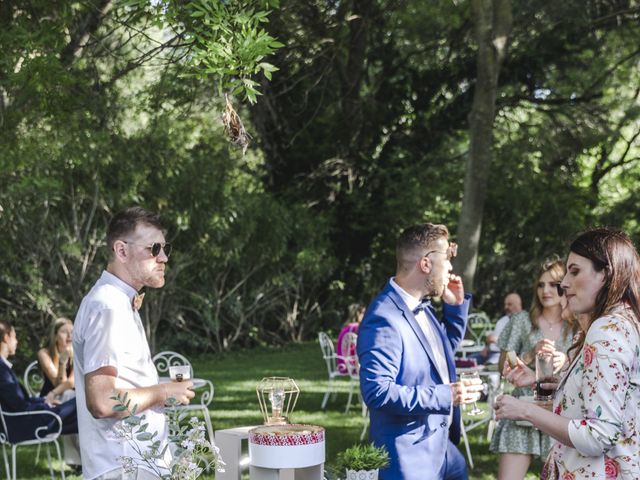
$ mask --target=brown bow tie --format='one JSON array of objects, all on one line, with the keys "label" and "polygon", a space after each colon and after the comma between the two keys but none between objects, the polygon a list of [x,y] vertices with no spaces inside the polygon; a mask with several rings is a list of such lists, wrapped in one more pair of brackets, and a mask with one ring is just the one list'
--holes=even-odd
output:
[{"label": "brown bow tie", "polygon": [[135,294],[132,300],[132,306],[135,311],[137,311],[141,308],[145,294],[146,293],[141,293],[139,294]]}]

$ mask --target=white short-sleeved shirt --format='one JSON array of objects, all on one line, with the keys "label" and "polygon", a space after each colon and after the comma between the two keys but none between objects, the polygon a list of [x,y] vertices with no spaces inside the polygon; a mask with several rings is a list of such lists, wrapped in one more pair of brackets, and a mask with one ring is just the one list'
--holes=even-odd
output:
[{"label": "white short-sleeved shirt", "polygon": [[[138,312],[132,309],[132,300],[137,291],[109,272],[104,271],[99,279],[82,301],[74,323],[73,342],[78,422],[84,478],[90,480],[122,466],[117,457],[126,456],[138,457],[126,441],[116,438],[112,429],[121,420],[114,418],[95,419],[87,408],[85,389],[85,375],[106,366],[114,367],[117,371],[115,386],[119,388],[133,388],[146,387],[158,384],[158,376],[152,360],[146,336]],[[167,441],[168,427],[162,408],[144,410],[149,432],[157,432],[156,440]],[[137,442],[145,450],[145,442]]]}]

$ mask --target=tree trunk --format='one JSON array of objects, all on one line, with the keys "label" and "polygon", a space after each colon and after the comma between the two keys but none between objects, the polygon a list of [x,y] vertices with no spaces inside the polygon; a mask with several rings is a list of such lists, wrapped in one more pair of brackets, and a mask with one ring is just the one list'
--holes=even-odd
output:
[{"label": "tree trunk", "polygon": [[488,178],[492,159],[493,127],[499,70],[505,56],[512,20],[510,0],[471,0],[472,10],[474,18],[474,31],[478,46],[477,59],[477,74],[472,109],[469,115],[469,125],[470,147],[465,176],[463,201],[458,224],[457,239],[461,243],[460,254],[456,262],[456,270],[460,272],[467,290],[472,291],[476,268]]}]

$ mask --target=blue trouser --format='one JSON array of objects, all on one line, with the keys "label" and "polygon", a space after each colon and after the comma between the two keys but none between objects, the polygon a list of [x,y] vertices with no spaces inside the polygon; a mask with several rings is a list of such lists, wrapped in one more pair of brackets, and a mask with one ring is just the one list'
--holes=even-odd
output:
[{"label": "blue trouser", "polygon": [[449,440],[445,457],[445,460],[439,473],[441,480],[468,480],[467,467],[464,457],[455,445]]}]

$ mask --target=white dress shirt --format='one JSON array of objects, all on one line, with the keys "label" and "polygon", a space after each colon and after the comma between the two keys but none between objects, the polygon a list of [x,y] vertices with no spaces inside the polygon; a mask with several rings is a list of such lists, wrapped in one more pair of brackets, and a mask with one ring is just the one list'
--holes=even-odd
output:
[{"label": "white dress shirt", "polygon": [[[450,384],[449,374],[449,370],[446,359],[444,346],[440,335],[424,311],[420,310],[415,316],[416,320],[423,332],[432,351],[438,373],[445,384]],[[421,299],[412,296],[396,283],[394,278],[390,278],[391,285],[401,297],[411,312],[420,305]]]},{"label": "white dress shirt", "polygon": [[[95,419],[87,408],[85,390],[85,375],[106,366],[114,367],[117,371],[116,388],[140,388],[158,384],[158,375],[152,360],[148,344],[139,314],[132,307],[132,299],[136,293],[135,289],[105,270],[92,289],[83,299],[75,320],[73,338],[77,409],[84,480],[90,480],[122,467],[118,457],[123,456],[138,457],[130,445],[113,434],[113,427],[121,421],[116,418]],[[156,439],[166,444],[168,435],[168,426],[162,409],[148,409],[143,412],[149,425],[147,431],[157,433]],[[137,441],[143,451],[147,450],[147,442]],[[171,460],[168,455],[164,461]]]}]

